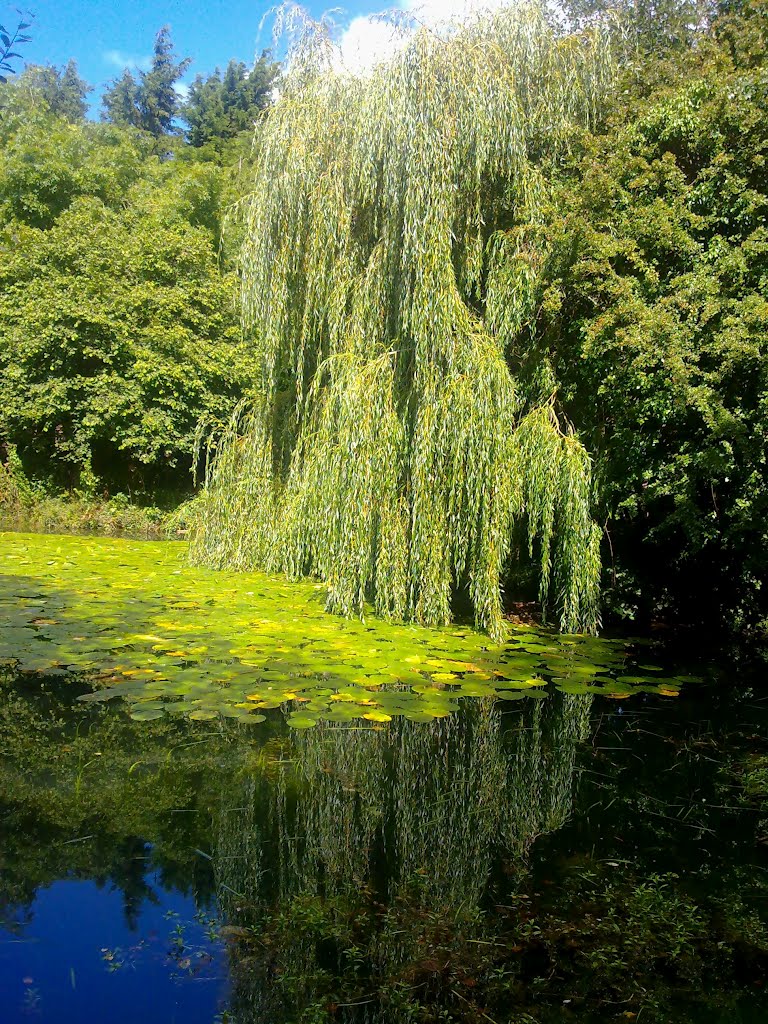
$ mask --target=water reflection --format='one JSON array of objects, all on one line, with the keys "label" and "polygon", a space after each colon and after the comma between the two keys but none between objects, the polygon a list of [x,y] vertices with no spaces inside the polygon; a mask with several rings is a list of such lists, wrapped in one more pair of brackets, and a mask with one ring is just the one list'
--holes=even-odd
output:
[{"label": "water reflection", "polygon": [[16,680],[0,677],[0,986],[3,1024],[32,1020],[45,1024],[71,1024],[107,1014],[114,1024],[133,1024],[138,1018],[162,1024],[182,1019],[189,1024],[210,1024],[228,996],[227,973],[211,923],[216,913],[212,864],[195,851],[209,848],[211,806],[221,793],[220,778],[229,777],[240,755],[237,745],[213,734],[205,738],[170,723],[143,729],[119,712],[93,713],[72,705],[74,695],[66,681],[32,677]]},{"label": "water reflection", "polygon": [[400,720],[380,731],[327,725],[292,737],[279,758],[244,780],[233,804],[224,801],[217,821],[213,860],[220,903],[231,925],[252,927],[262,939],[250,947],[243,967],[243,949],[236,949],[236,1019],[254,1024],[292,1020],[309,1007],[327,1008],[334,975],[359,976],[352,1006],[331,998],[338,1020],[402,1021],[403,999],[381,1001],[377,988],[380,979],[399,979],[404,995],[425,983],[440,984],[441,963],[458,939],[482,942],[482,913],[498,899],[512,899],[535,837],[560,827],[572,810],[576,749],[589,730],[591,696],[557,695],[520,707],[482,701],[470,702],[461,714],[426,725]]},{"label": "water reflection", "polygon": [[[399,719],[383,729],[329,725],[301,733],[284,730],[280,712],[255,735],[233,722],[218,728],[181,722],[134,723],[115,710],[72,709],[68,684],[34,679],[5,688],[0,708],[3,742],[0,764],[0,820],[3,836],[0,913],[8,939],[0,954],[0,972],[22,1020],[26,977],[33,977],[40,1020],[65,999],[73,1020],[113,991],[129,1018],[150,985],[160,1005],[184,1005],[187,1024],[210,1024],[223,986],[198,1002],[176,998],[178,985],[222,982],[214,972],[191,974],[192,920],[201,909],[212,912],[217,894],[222,936],[229,942],[234,989],[229,1010],[239,1022],[293,1021],[313,1006],[325,1007],[336,984],[367,997],[359,1008],[339,1006],[336,1019],[402,1020],[403,1005],[390,995],[385,1007],[376,993],[379,978],[396,978],[406,997],[426,973],[436,987],[448,948],[454,941],[444,922],[468,941],[483,942],[482,908],[513,888],[535,835],[559,826],[571,810],[576,745],[587,727],[591,698],[559,695],[529,704],[470,701],[463,712],[426,725]],[[183,947],[168,955],[177,925],[186,931]],[[239,941],[244,926],[254,927],[257,940]],[[65,940],[75,921],[79,930],[77,946]],[[62,991],[70,969],[80,986]]]},{"label": "water reflection", "polygon": [[615,1007],[653,1021],[758,1024],[768,1011],[755,986],[768,984],[768,796],[754,804],[768,774],[768,749],[756,758],[755,698],[683,706],[601,704],[593,714],[591,695],[557,693],[539,701],[466,701],[460,712],[426,724],[397,718],[386,726],[328,723],[304,732],[289,730],[279,708],[255,731],[238,722],[132,721],[118,708],[81,706],[67,680],[0,679],[0,990],[5,995],[3,1024],[80,1022],[108,1003],[114,1024],[133,1024],[152,995],[146,1021],[245,1024],[387,1024],[496,1021],[561,1022],[564,1004],[581,1022],[613,1019]]}]

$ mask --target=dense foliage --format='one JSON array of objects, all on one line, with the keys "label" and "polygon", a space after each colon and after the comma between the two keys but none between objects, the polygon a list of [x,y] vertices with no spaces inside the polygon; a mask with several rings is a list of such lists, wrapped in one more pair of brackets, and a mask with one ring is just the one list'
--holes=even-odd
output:
[{"label": "dense foliage", "polygon": [[[600,504],[614,548],[616,603],[631,607],[653,600],[658,608],[683,607],[687,616],[728,616],[737,625],[756,624],[768,609],[764,584],[768,576],[768,203],[768,82],[765,71],[768,21],[763,5],[753,5],[718,21],[692,54],[677,61],[676,80],[643,97],[647,85],[634,68],[625,77],[625,97],[601,132],[585,138],[566,168],[554,175],[553,210],[547,229],[536,323],[516,342],[520,358],[540,374],[542,362],[551,368],[564,404],[599,467]],[[668,78],[671,64],[647,57],[643,66],[649,78]]]},{"label": "dense foliage", "polygon": [[270,103],[277,80],[278,66],[264,53],[250,69],[242,62],[230,61],[223,74],[218,69],[208,77],[196,76],[182,110],[182,117],[188,126],[187,137],[190,144],[195,147],[211,146],[218,149],[245,132],[250,134]]},{"label": "dense foliage", "polygon": [[44,104],[52,114],[57,115],[73,123],[84,121],[87,111],[87,96],[94,89],[81,78],[78,72],[76,62],[70,60],[63,69],[49,66],[28,65],[18,79],[17,88],[22,92],[32,96],[39,105]]},{"label": "dense foliage", "polygon": [[548,396],[530,403],[520,394],[504,352],[524,313],[526,290],[503,269],[521,241],[509,227],[516,218],[538,216],[542,187],[531,154],[563,150],[576,126],[590,124],[610,76],[609,46],[601,31],[585,33],[577,50],[553,31],[535,6],[476,20],[445,41],[421,30],[396,57],[365,80],[331,72],[323,48],[299,54],[260,136],[242,260],[244,316],[260,366],[259,396],[244,419],[224,434],[208,483],[207,513],[196,540],[199,556],[210,563],[319,575],[328,585],[328,607],[346,614],[362,612],[366,598],[384,615],[438,625],[450,621],[452,594],[465,590],[477,623],[498,637],[502,632],[501,582],[517,545],[538,562],[541,604],[550,599],[564,631],[593,630],[598,623],[599,531],[590,517],[590,459]]},{"label": "dense foliage", "polygon": [[[568,26],[549,29],[533,7],[476,21],[444,42],[424,31],[367,79],[341,74],[303,38],[283,80],[269,56],[196,77],[184,102],[175,87],[188,64],[161,29],[149,71],[124,74],[105,95],[102,126],[83,120],[88,92],[72,61],[64,69],[32,66],[0,89],[0,446],[15,445],[28,474],[69,486],[140,490],[185,486],[197,419],[221,421],[253,387],[257,396],[218,438],[199,549],[211,562],[316,573],[328,581],[332,607],[351,613],[370,597],[383,613],[438,623],[467,599],[481,624],[498,633],[506,595],[530,596],[533,565],[542,599],[568,629],[595,625],[599,545],[608,610],[640,619],[663,615],[765,632],[768,627],[767,359],[768,299],[766,5],[755,0],[568,1]],[[229,258],[241,241],[245,346],[234,310],[239,278]],[[220,249],[226,209],[244,195],[239,211]]]},{"label": "dense foliage", "polygon": [[5,251],[0,272],[0,440],[16,445],[27,471],[63,485],[148,492],[187,488],[196,423],[202,416],[225,416],[251,380],[251,359],[241,343],[234,300],[235,277],[219,264],[221,215],[230,176],[218,166],[157,157],[149,134],[107,125],[73,123],[53,113],[46,92],[31,89],[29,72],[5,95],[0,117],[0,240]]}]

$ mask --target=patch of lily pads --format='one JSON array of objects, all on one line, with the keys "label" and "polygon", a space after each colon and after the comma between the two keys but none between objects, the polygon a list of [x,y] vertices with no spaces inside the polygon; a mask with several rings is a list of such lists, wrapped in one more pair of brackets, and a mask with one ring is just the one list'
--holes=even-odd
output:
[{"label": "patch of lily pads", "polygon": [[514,626],[506,646],[493,646],[488,637],[462,625],[431,629],[376,620],[345,620],[325,613],[323,586],[255,573],[216,572],[189,566],[185,544],[29,534],[0,533],[0,662],[23,672],[86,675],[94,688],[79,699],[96,703],[119,697],[129,705],[132,719],[147,721],[179,714],[199,722],[228,718],[255,724],[264,721],[267,709],[284,708],[291,727],[304,730],[324,721],[373,727],[399,716],[418,722],[452,715],[463,699],[489,698],[501,700],[544,699],[551,686],[568,694],[596,694],[619,700],[644,691],[675,697],[689,677],[670,677],[629,642],[575,635],[566,637],[541,627]]}]

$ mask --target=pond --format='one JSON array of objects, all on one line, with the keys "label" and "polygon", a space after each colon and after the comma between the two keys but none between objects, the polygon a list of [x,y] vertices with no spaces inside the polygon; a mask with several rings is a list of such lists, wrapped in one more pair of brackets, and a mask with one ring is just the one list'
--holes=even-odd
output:
[{"label": "pond", "polygon": [[188,570],[182,546],[5,534],[0,559],[0,837],[0,987],[3,1023],[84,1021],[272,1024],[446,1022],[663,1021],[758,1022],[768,1015],[768,703],[760,691],[765,664],[717,664],[657,645],[556,639],[545,631],[517,628],[504,651],[464,627],[432,632],[375,622],[347,623],[322,613],[322,595],[312,586]]}]

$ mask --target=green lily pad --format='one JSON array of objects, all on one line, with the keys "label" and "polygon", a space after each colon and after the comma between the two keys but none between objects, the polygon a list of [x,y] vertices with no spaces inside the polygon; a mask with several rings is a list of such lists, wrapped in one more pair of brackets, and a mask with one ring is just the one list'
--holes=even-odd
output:
[{"label": "green lily pad", "polygon": [[594,688],[588,683],[583,681],[572,681],[567,680],[557,682],[557,689],[564,693],[573,694],[583,694],[593,692]]},{"label": "green lily pad", "polygon": [[289,726],[295,729],[306,729],[311,728],[317,725],[318,718],[313,716],[298,713],[296,714],[289,715],[287,722]]},{"label": "green lily pad", "polygon": [[461,696],[478,697],[495,696],[496,690],[492,684],[488,683],[478,683],[464,682],[456,692]]},{"label": "green lily pad", "polygon": [[151,721],[164,717],[164,711],[161,709],[156,709],[138,708],[130,713],[130,717],[135,721]]},{"label": "green lily pad", "polygon": [[630,696],[653,687],[666,687],[670,693],[697,677],[663,677],[658,665],[639,665],[635,648],[616,641],[577,635],[562,638],[544,627],[512,626],[509,644],[502,648],[465,625],[433,629],[382,622],[369,613],[365,624],[324,613],[324,588],[312,582],[291,583],[262,573],[220,573],[191,567],[184,543],[136,542],[105,538],[4,534],[0,546],[0,662],[15,664],[21,672],[53,671],[63,676],[74,670],[93,684],[94,692],[80,697],[86,703],[100,703],[118,696],[127,701],[132,715],[187,715],[200,722],[222,717],[250,722],[264,720],[261,710],[285,708],[289,721],[351,722],[365,715],[409,718],[426,722],[455,712],[460,700],[495,699],[545,698],[544,674],[558,678],[555,685],[568,692]]}]

